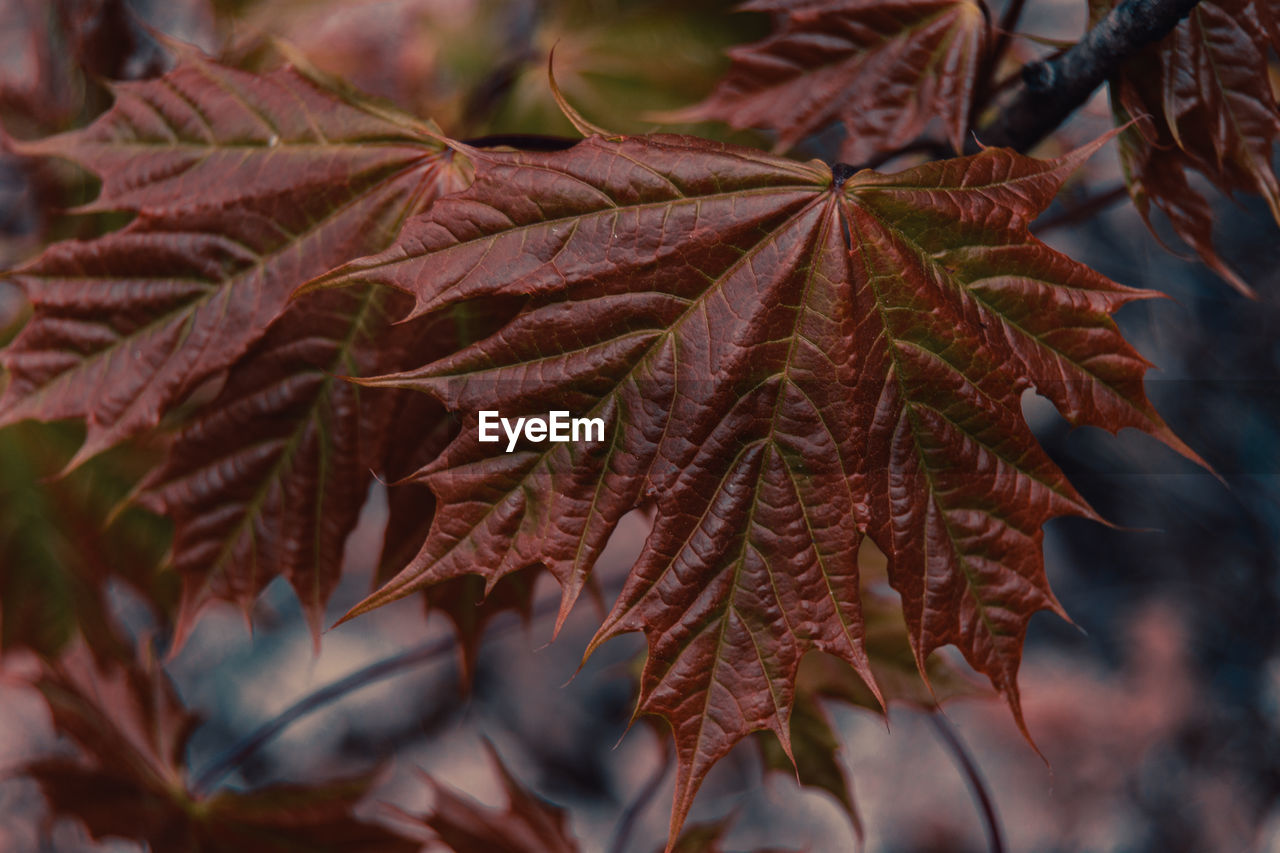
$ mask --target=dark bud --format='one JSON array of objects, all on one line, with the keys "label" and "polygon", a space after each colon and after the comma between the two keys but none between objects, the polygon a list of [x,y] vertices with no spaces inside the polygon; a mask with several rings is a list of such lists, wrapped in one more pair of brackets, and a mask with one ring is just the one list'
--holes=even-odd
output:
[{"label": "dark bud", "polygon": [[1022,78],[1024,83],[1031,92],[1045,92],[1052,88],[1054,83],[1055,73],[1051,64],[1044,62],[1033,62],[1023,67]]}]

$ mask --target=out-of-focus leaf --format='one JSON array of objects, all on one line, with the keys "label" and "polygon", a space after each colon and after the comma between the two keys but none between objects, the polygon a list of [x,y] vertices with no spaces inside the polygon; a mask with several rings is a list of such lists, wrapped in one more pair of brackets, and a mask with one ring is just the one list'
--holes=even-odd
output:
[{"label": "out-of-focus leaf", "polygon": [[165,542],[165,532],[156,519],[138,510],[125,511],[108,527],[106,519],[154,459],[154,453],[129,447],[107,454],[65,478],[54,477],[81,440],[79,431],[64,425],[23,424],[0,430],[0,649],[27,648],[52,658],[78,634],[83,634],[94,649],[106,653],[116,645],[107,623],[109,609],[104,587],[111,578],[122,579],[166,616],[173,596],[158,571]]},{"label": "out-of-focus leaf", "polygon": [[648,0],[642,4],[620,0],[368,0],[274,0],[251,8],[244,28],[252,34],[233,49],[247,63],[269,62],[266,35],[278,36],[293,45],[320,68],[416,114],[432,116],[452,137],[515,133],[572,133],[546,86],[546,60],[554,45],[558,79],[573,102],[606,127],[648,128],[647,112],[672,109],[688,102],[688,92],[710,89],[722,64],[722,49],[762,32],[753,17],[725,15],[730,3],[719,0],[690,4],[672,0]]},{"label": "out-of-focus leaf", "polygon": [[13,156],[9,140],[43,136],[86,123],[111,103],[103,81],[153,77],[163,72],[173,61],[152,32],[210,46],[215,42],[213,12],[207,0],[6,0],[0,4],[0,269],[10,270],[51,238],[100,233],[98,221],[87,217],[67,222],[56,215],[84,200],[88,182],[69,168],[57,168],[38,159]]},{"label": "out-of-focus leaf", "polygon": [[205,816],[199,829],[197,852],[202,853],[243,853],[250,851],[269,853],[356,853],[418,853],[422,845],[379,825],[355,818],[352,812],[369,792],[373,779],[366,776],[314,785],[282,784],[247,792],[223,792],[210,797],[204,805]]},{"label": "out-of-focus leaf", "polygon": [[841,149],[842,160],[863,164],[879,153],[898,149],[921,134],[932,120],[940,118],[948,141],[956,151],[963,151],[979,71],[987,45],[988,25],[981,6],[973,0],[835,0],[753,0],[741,9],[779,13],[779,30],[765,41],[731,50],[733,66],[708,99],[676,116],[685,120],[719,119],[739,128],[764,128],[775,131],[780,152],[837,122],[843,124],[847,134]]},{"label": "out-of-focus leaf", "polygon": [[529,570],[505,576],[491,589],[487,591],[485,578],[473,574],[449,580],[424,591],[428,612],[443,613],[452,623],[457,638],[462,690],[469,690],[475,671],[476,661],[486,628],[500,614],[508,611],[515,612],[527,620],[530,616],[537,570]]},{"label": "out-of-focus leaf", "polygon": [[[314,282],[313,288],[367,282],[399,286],[416,295],[415,315],[485,299],[523,297],[527,306],[499,331],[445,359],[368,383],[426,391],[463,416],[462,433],[420,475],[440,501],[431,533],[415,560],[350,614],[477,571],[491,587],[507,574],[540,563],[561,582],[563,620],[618,520],[644,501],[655,501],[654,527],[621,595],[590,647],[628,631],[645,631],[650,646],[638,710],[666,717],[675,731],[679,764],[672,839],[709,767],[750,731],[769,729],[786,745],[796,668],[811,649],[841,657],[872,684],[855,558],[864,530],[889,558],[888,576],[902,597],[913,654],[921,663],[938,647],[954,643],[1019,712],[1016,676],[1027,621],[1040,609],[1060,610],[1044,576],[1040,526],[1053,516],[1093,514],[1036,442],[1021,415],[1021,394],[1035,387],[1074,424],[1135,427],[1194,457],[1155,413],[1141,386],[1147,363],[1124,341],[1109,314],[1148,293],[1120,286],[1038,242],[1027,228],[1087,151],[1045,162],[1000,149],[889,175],[802,164],[685,136],[587,139],[568,151],[545,154],[472,151],[477,181],[407,225],[395,247]],[[604,421],[604,440],[483,443],[477,430],[480,409],[512,418],[562,410]]]},{"label": "out-of-focus leaf", "polygon": [[814,698],[806,693],[798,682],[795,702],[790,719],[790,756],[772,732],[761,732],[757,735],[765,768],[799,779],[801,785],[826,791],[834,797],[849,818],[859,839],[863,836],[863,826],[856,807],[851,786],[837,755],[840,749],[840,743],[825,713]]},{"label": "out-of-focus leaf", "polygon": [[96,660],[79,644],[34,681],[49,707],[56,731],[72,738],[82,748],[80,758],[40,758],[26,764],[21,771],[36,780],[55,814],[80,820],[94,839],[125,838],[149,845],[151,850],[190,853],[335,853],[355,850],[372,853],[413,853],[421,846],[382,827],[355,819],[351,811],[366,794],[373,779],[368,777],[311,785],[279,785],[248,792],[221,792],[202,800],[187,793],[183,754],[186,741],[198,720],[182,706],[163,672],[149,655],[129,663]]},{"label": "out-of-focus leaf", "polygon": [[381,472],[388,483],[388,519],[375,581],[379,585],[387,581],[419,551],[428,534],[435,515],[436,501],[430,487],[412,480],[412,475],[435,459],[453,438],[457,430],[456,419],[436,400],[426,395],[406,394],[399,398],[399,407],[388,428],[390,432],[386,446],[388,450]]},{"label": "out-of-focus leaf", "polygon": [[[1112,104],[1119,124],[1139,120],[1121,134],[1120,150],[1134,204],[1146,219],[1153,204],[1167,215],[1175,232],[1193,248],[1207,265],[1244,294],[1252,293],[1250,287],[1217,255],[1212,238],[1213,212],[1207,200],[1190,185],[1188,173],[1197,171],[1224,193],[1245,192],[1262,196],[1280,224],[1280,180],[1273,165],[1276,141],[1280,136],[1280,110],[1272,84],[1270,62],[1280,48],[1280,27],[1275,6],[1265,0],[1204,0],[1165,39],[1144,49],[1126,62],[1111,83]],[[1095,16],[1105,13],[1110,6],[1103,0],[1090,4]]]},{"label": "out-of-focus leaf", "polygon": [[[697,824],[687,827],[671,847],[666,849],[671,853],[725,853],[724,840],[729,832],[736,816],[731,814],[716,821]],[[776,847],[768,849],[758,849],[753,853],[789,853]]]},{"label": "out-of-focus leaf", "polygon": [[[474,0],[370,0],[353,4],[347,0],[275,0],[269,3],[256,3],[246,11],[241,28],[247,34],[230,50],[240,63],[258,65],[272,60],[270,38],[283,39],[324,72],[343,79],[364,92],[380,97],[413,114],[431,116],[448,130],[454,130],[472,76],[482,74],[482,64],[502,63],[502,18],[516,14],[522,3],[493,4]],[[474,69],[458,66],[462,57],[469,57]]]},{"label": "out-of-focus leaf", "polygon": [[124,229],[91,241],[58,243],[17,273],[34,306],[34,318],[0,357],[13,376],[0,403],[0,424],[25,419],[85,418],[89,429],[77,462],[152,425],[203,381],[234,364],[282,313],[293,287],[341,262],[387,245],[402,222],[442,192],[462,185],[466,178],[444,143],[427,125],[361,102],[288,68],[261,76],[235,71],[189,54],[178,68],[160,80],[119,85],[113,109],[85,130],[21,146],[23,153],[55,155],[76,161],[103,177],[103,191],[94,208],[138,211],[138,217]]},{"label": "out-of-focus leaf", "polygon": [[898,598],[887,588],[886,559],[868,539],[863,541],[858,560],[868,656],[880,697],[841,659],[814,651],[801,661],[796,680],[796,702],[790,722],[792,757],[788,756],[775,736],[765,731],[758,735],[766,768],[798,777],[800,784],[828,791],[844,808],[860,838],[863,832],[849,781],[837,754],[842,747],[821,704],[823,699],[836,699],[878,713],[895,704],[929,708],[953,698],[965,696],[991,696],[990,689],[941,654],[931,655],[926,662],[927,683],[921,679]]},{"label": "out-of-focus leaf", "polygon": [[[55,0],[47,6],[56,8],[59,22],[66,32],[71,52],[81,70],[87,77],[111,80],[138,80],[157,76],[169,67],[171,59],[145,26],[138,7],[149,5],[141,0]],[[171,4],[175,9],[183,6],[208,8],[204,0],[175,0]]]},{"label": "out-of-focus leaf", "polygon": [[753,17],[727,15],[732,4],[710,0],[694,4],[673,0],[638,3],[615,0],[562,0],[551,5],[525,47],[525,62],[512,68],[510,74],[502,89],[486,99],[483,89],[473,94],[468,110],[483,117],[491,111],[485,128],[496,133],[516,127],[575,134],[546,85],[546,57],[554,48],[556,81],[568,100],[593,121],[612,130],[652,130],[651,114],[667,112],[687,104],[689,92],[710,90],[721,70],[723,51],[736,42],[757,36],[762,31]]},{"label": "out-of-focus leaf", "polygon": [[837,699],[879,714],[893,704],[928,709],[954,698],[991,696],[990,688],[959,664],[940,654],[930,655],[925,662],[925,680],[921,680],[918,662],[897,595],[888,587],[887,560],[874,544],[864,540],[858,560],[867,650],[879,697],[839,659],[820,653],[809,654],[801,663],[797,679],[797,692],[811,697]]},{"label": "out-of-focus leaf", "polygon": [[428,778],[435,797],[431,812],[422,822],[436,833],[438,840],[454,853],[577,853],[579,846],[568,830],[565,811],[528,791],[507,769],[494,749],[486,744],[494,768],[501,780],[508,802],[505,812],[487,807]]}]

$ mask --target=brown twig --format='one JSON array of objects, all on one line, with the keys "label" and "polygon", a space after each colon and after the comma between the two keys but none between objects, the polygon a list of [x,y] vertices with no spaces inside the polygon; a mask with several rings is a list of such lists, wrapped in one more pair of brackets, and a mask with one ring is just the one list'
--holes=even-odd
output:
[{"label": "brown twig", "polygon": [[[986,146],[1006,146],[1025,152],[1054,130],[1076,109],[1128,58],[1143,47],[1164,37],[1196,6],[1199,0],[1123,0],[1074,46],[1059,56],[1029,64],[1023,68],[1021,85],[992,122],[977,133],[978,139]],[[975,140],[970,148],[978,150]]]}]

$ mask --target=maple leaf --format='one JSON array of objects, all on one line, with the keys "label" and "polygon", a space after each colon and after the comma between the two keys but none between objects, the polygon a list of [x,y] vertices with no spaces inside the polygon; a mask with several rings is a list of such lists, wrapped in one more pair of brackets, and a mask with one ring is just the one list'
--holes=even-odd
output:
[{"label": "maple leaf", "polygon": [[[1188,172],[1199,172],[1224,193],[1242,191],[1262,196],[1280,223],[1280,181],[1273,166],[1274,144],[1280,133],[1280,109],[1273,89],[1269,57],[1280,51],[1280,30],[1273,7],[1260,0],[1207,0],[1196,5],[1168,36],[1131,57],[1111,81],[1112,105],[1119,125],[1140,119],[1121,134],[1120,152],[1133,202],[1149,224],[1152,203],[1166,214],[1175,232],[1200,255],[1206,264],[1246,296],[1253,291],[1217,254],[1212,239],[1213,212],[1208,202],[1189,182]],[[1107,12],[1107,3],[1092,3],[1094,16]]]},{"label": "maple leaf", "polygon": [[442,324],[431,318],[392,329],[391,320],[405,310],[403,294],[378,287],[319,294],[295,302],[232,369],[219,395],[188,419],[170,444],[166,460],[141,483],[138,502],[175,523],[172,565],[186,580],[173,643],[180,647],[201,606],[211,597],[237,602],[247,611],[266,584],[277,575],[289,579],[318,638],[326,603],[340,576],[345,542],[355,525],[387,443],[390,421],[401,404],[398,394],[365,391],[339,377],[373,375],[433,351]]},{"label": "maple leaf", "polygon": [[203,799],[188,794],[182,754],[198,719],[182,706],[167,679],[152,657],[144,653],[138,661],[97,660],[79,643],[34,681],[49,707],[56,730],[72,738],[82,748],[82,756],[37,758],[21,769],[38,783],[55,814],[79,819],[93,838],[122,837],[149,844],[151,849],[197,853],[234,853],[245,850],[279,853],[304,849],[318,853],[355,850],[383,853],[414,853],[420,845],[377,825],[358,820],[351,813],[373,782],[369,776],[309,786],[282,784],[245,792],[222,791]]},{"label": "maple leaf", "polygon": [[13,376],[0,401],[0,425],[23,419],[84,418],[88,425],[87,441],[72,464],[153,425],[200,383],[231,366],[284,310],[290,294],[300,282],[389,243],[402,221],[442,192],[465,183],[464,170],[428,125],[365,103],[290,67],[259,76],[229,69],[187,52],[178,68],[158,80],[117,85],[113,108],[87,129],[18,147],[22,153],[60,156],[80,163],[103,177],[102,194],[90,208],[136,211],[138,215],[126,228],[91,241],[59,242],[15,274],[35,307],[32,320],[0,358]]},{"label": "maple leaf", "polygon": [[433,791],[433,810],[421,821],[435,832],[438,840],[454,853],[576,853],[580,848],[567,829],[565,810],[538,797],[525,788],[509,771],[494,748],[486,741],[486,750],[501,782],[508,801],[506,811],[501,811],[482,805],[471,798],[453,791],[430,778],[425,779]]},{"label": "maple leaf", "polygon": [[[1044,577],[1040,527],[1053,516],[1095,516],[1036,442],[1021,415],[1021,393],[1034,387],[1073,424],[1139,428],[1191,456],[1146,400],[1141,379],[1148,365],[1125,341],[1109,315],[1125,303],[1152,295],[1116,284],[1037,241],[1027,228],[1090,149],[1053,161],[996,149],[891,175],[799,163],[693,138],[664,135],[608,140],[594,136],[558,154],[467,152],[477,168],[475,183],[408,223],[394,247],[313,282],[312,288],[371,281],[401,287],[417,297],[413,315],[485,298],[523,296],[527,306],[498,332],[438,362],[367,382],[430,392],[464,417],[461,434],[420,474],[439,502],[432,531],[417,558],[349,617],[438,582],[480,571],[489,584],[525,566],[543,564],[562,585],[561,624],[618,519],[646,499],[656,504],[652,530],[622,592],[589,648],[623,632],[644,631],[650,644],[637,711],[664,716],[674,729],[679,761],[672,839],[707,768],[750,731],[770,729],[787,749],[795,670],[810,649],[841,657],[873,685],[858,589],[857,551],[864,529],[887,556],[889,580],[901,595],[918,668],[934,649],[951,643],[1004,694],[1020,722],[1016,675],[1027,621],[1041,608],[1061,611]],[[560,409],[605,420],[605,441],[522,443],[511,453],[479,441],[477,410],[494,408],[509,418]]]},{"label": "maple leaf", "polygon": [[865,163],[881,152],[897,150],[920,135],[932,119],[940,117],[952,149],[962,152],[980,66],[987,49],[988,26],[982,7],[972,0],[837,0],[756,0],[739,7],[743,10],[785,13],[785,20],[778,32],[763,41],[731,50],[732,68],[705,102],[672,116],[678,120],[722,119],[736,128],[766,128],[777,132],[777,151],[787,151],[803,139],[841,121],[847,131],[840,154],[846,162]]}]

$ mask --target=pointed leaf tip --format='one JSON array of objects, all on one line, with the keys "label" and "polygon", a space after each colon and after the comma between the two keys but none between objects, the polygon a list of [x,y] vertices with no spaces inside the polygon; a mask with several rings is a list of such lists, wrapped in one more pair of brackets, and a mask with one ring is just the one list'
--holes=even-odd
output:
[{"label": "pointed leaf tip", "polygon": [[553,46],[548,55],[547,69],[549,85],[555,100],[562,113],[585,138],[593,135],[610,138],[620,138],[618,134],[612,133],[587,120],[570,104],[557,84],[554,73],[554,66],[555,46]]}]

